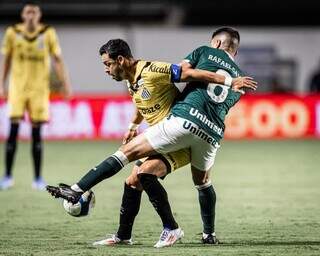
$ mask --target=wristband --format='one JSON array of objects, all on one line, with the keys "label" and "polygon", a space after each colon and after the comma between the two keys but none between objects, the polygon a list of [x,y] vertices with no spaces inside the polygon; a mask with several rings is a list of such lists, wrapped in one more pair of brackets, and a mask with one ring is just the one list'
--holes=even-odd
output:
[{"label": "wristband", "polygon": [[225,79],[224,84],[228,86],[231,86],[232,84],[232,80],[234,80],[230,77],[225,77]]},{"label": "wristband", "polygon": [[132,131],[136,131],[138,129],[139,125],[140,124],[130,123],[128,127],[128,129]]}]

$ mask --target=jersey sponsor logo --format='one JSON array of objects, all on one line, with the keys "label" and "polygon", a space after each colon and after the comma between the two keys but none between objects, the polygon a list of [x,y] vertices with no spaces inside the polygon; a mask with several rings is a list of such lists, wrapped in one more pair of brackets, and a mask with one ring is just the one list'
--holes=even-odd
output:
[{"label": "jersey sponsor logo", "polygon": [[142,90],[141,94],[141,98],[144,100],[149,100],[151,97],[151,93],[147,90],[148,89],[144,87]]},{"label": "jersey sponsor logo", "polygon": [[160,110],[161,107],[160,104],[157,104],[153,106],[148,108],[139,108],[139,110],[140,110],[142,114],[151,114],[159,110]]},{"label": "jersey sponsor logo", "polygon": [[199,110],[192,107],[189,112],[190,115],[195,117],[219,135],[222,136],[223,134],[222,128],[220,128],[214,123],[208,119],[206,115],[199,112]]},{"label": "jersey sponsor logo", "polygon": [[149,67],[148,70],[149,71],[159,73],[169,74],[171,73],[169,68],[168,67],[168,66],[161,67],[157,66],[156,65],[152,63]]},{"label": "jersey sponsor logo", "polygon": [[43,62],[44,60],[44,56],[41,56],[40,54],[40,56],[28,54],[26,55],[22,53],[20,53],[19,56],[20,61],[24,61],[39,62]]},{"label": "jersey sponsor logo", "polygon": [[192,133],[200,138],[209,144],[214,146],[215,147],[219,147],[219,143],[212,137],[209,135],[204,131],[200,128],[191,122],[186,120],[185,120],[183,124],[183,128],[190,131]]}]

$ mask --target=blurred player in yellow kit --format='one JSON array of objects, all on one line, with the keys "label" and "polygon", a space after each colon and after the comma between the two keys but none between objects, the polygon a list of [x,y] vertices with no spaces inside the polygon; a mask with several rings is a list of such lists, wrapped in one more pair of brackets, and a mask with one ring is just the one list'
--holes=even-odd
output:
[{"label": "blurred player in yellow kit", "polygon": [[39,5],[33,2],[29,2],[24,5],[21,13],[22,23],[17,24],[8,27],[5,33],[2,44],[1,51],[3,55],[3,60],[1,64],[0,83],[0,97],[4,97],[5,93],[4,84],[10,72],[8,91],[8,102],[10,122],[10,132],[5,147],[5,174],[0,183],[0,189],[4,190],[13,186],[12,170],[16,148],[17,137],[19,128],[19,122],[24,116],[26,110],[32,123],[32,153],[34,168],[34,180],[32,184],[32,188],[40,190],[44,189],[46,184],[41,176],[42,148],[41,125],[49,120],[49,85],[50,63],[51,56],[53,61],[53,66],[64,87],[65,96],[69,96],[71,92],[68,76],[65,71],[61,55],[61,51],[56,33],[53,27],[40,23],[41,13]]}]

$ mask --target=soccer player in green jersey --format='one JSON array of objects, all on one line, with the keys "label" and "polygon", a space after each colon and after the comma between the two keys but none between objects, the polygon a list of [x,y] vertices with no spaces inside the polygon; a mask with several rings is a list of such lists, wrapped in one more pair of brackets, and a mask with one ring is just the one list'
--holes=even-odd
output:
[{"label": "soccer player in green jersey", "polygon": [[[231,107],[240,99],[241,93],[233,91],[230,86],[207,83],[194,82],[188,85],[177,102],[172,109],[172,114],[157,124],[149,128],[143,133],[134,138],[128,143],[124,145],[116,152],[90,171],[77,183],[70,188],[66,187],[47,187],[54,196],[64,198],[73,202],[77,202],[83,192],[88,190],[101,181],[114,175],[130,162],[154,154],[163,154],[185,148],[191,148],[191,164],[193,179],[201,181],[203,185],[199,186],[199,199],[211,197],[211,202],[202,202],[207,207],[201,208],[204,225],[203,240],[214,236],[215,194],[209,178],[209,171],[214,163],[216,153],[220,145],[219,142],[223,137],[225,117]],[[175,72],[180,75],[182,68],[190,67],[212,71],[225,75],[229,80],[243,75],[239,67],[235,64],[233,59],[237,52],[240,40],[239,33],[231,28],[223,28],[214,32],[212,38],[212,47],[203,46],[197,49],[187,56],[186,61]],[[138,174],[141,185],[147,191],[153,191],[150,199],[157,210],[168,206],[168,199],[165,191],[155,175],[141,168]],[[169,240],[172,235],[169,230],[164,236],[164,241]]]}]

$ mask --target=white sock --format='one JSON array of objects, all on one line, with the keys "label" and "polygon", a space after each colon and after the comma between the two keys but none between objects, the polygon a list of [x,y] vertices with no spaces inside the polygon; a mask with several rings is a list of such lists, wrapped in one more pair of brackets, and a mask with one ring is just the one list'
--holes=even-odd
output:
[{"label": "white sock", "polygon": [[75,184],[71,186],[71,189],[77,192],[85,192],[76,184]]},{"label": "white sock", "polygon": [[122,151],[119,150],[112,155],[114,156],[118,159],[116,160],[119,160],[123,166],[127,165],[129,162],[128,158],[126,156]]},{"label": "white sock", "polygon": [[[203,238],[206,239],[207,238],[209,234],[203,233]],[[215,232],[214,232],[210,235],[215,236],[216,236]]]}]

